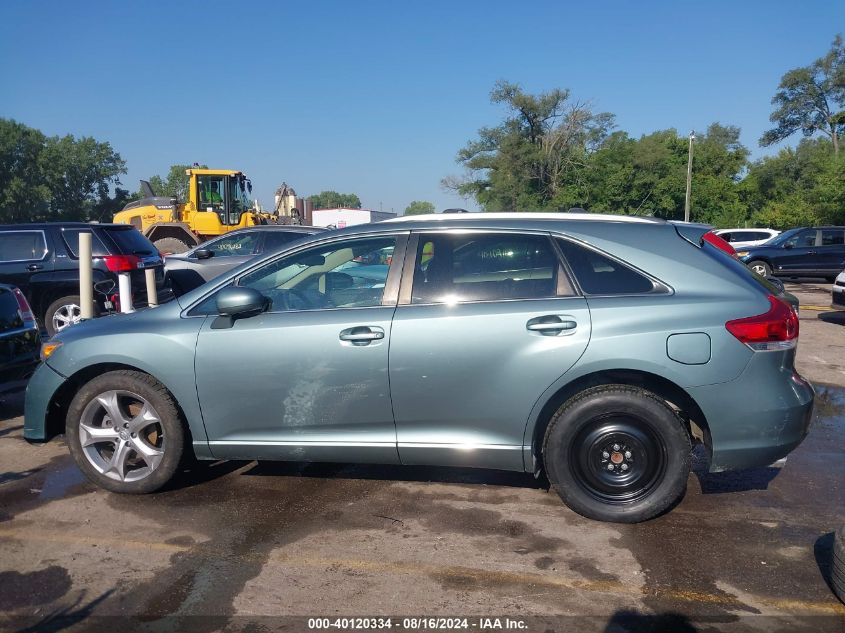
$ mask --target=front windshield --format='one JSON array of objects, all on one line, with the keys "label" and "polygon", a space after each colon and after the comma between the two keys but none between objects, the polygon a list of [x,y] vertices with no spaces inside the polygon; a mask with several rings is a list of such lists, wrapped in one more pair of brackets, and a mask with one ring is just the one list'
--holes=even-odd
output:
[{"label": "front windshield", "polygon": [[802,229],[796,228],[785,231],[765,243],[766,246],[779,246],[792,237],[799,231]]}]

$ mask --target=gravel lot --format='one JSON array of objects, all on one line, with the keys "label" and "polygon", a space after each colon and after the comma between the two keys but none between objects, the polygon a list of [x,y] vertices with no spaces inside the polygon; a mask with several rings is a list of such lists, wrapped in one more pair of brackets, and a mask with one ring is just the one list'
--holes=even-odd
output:
[{"label": "gravel lot", "polygon": [[[829,284],[789,285],[802,301],[801,330],[798,368],[818,387],[817,417],[809,436],[783,467],[714,475],[698,472],[690,476],[688,495],[674,511],[649,523],[632,526],[607,525],[581,519],[530,476],[462,469],[232,462],[212,464],[189,474],[177,488],[146,497],[117,496],[83,481],[60,439],[35,447],[22,440],[21,397],[0,404],[0,627],[143,630],[158,624],[191,630],[307,628],[307,622],[258,616],[420,615],[471,616],[469,628],[482,628],[478,617],[511,616],[531,630],[634,630],[644,625],[671,630],[845,630],[845,607],[834,598],[825,580],[833,532],[845,519],[845,313],[829,311]],[[134,616],[120,624],[106,616]]]}]

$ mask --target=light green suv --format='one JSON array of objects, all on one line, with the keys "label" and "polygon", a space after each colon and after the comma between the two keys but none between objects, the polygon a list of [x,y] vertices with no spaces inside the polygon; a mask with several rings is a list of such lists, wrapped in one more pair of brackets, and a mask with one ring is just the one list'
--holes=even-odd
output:
[{"label": "light green suv", "polygon": [[62,431],[79,467],[96,483],[115,492],[146,493],[165,485],[186,457],[445,465],[545,473],[566,504],[583,515],[606,521],[637,522],[665,512],[682,497],[688,477],[692,444],[703,443],[713,471],[767,465],[789,453],[806,435],[814,398],[812,387],[793,370],[799,323],[792,308],[772,294],[766,284],[723,250],[724,243],[702,226],[619,216],[526,213],[419,216],[320,234],[297,243],[293,248],[251,261],[162,307],[83,322],[51,340],[27,392],[25,437],[40,442]]}]

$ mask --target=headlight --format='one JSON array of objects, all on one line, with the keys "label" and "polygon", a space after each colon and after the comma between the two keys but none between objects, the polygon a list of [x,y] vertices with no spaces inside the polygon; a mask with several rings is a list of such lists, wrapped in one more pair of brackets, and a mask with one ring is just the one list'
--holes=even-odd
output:
[{"label": "headlight", "polygon": [[42,344],[40,352],[40,357],[42,361],[46,361],[56,350],[62,346],[61,342],[55,341],[57,342],[47,342]]}]

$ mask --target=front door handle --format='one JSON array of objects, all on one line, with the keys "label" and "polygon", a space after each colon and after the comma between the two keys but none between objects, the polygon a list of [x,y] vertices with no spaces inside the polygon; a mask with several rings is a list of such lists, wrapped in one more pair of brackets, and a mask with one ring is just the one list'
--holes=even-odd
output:
[{"label": "front door handle", "polygon": [[43,269],[43,265],[37,264],[31,264],[27,266],[27,270],[30,271],[35,271]]},{"label": "front door handle", "polygon": [[366,345],[375,340],[380,340],[384,338],[385,334],[383,328],[372,326],[358,326],[350,328],[341,331],[339,337],[341,341],[350,342],[356,346]]},{"label": "front door handle", "polygon": [[569,334],[573,333],[577,327],[577,322],[569,317],[562,317],[558,315],[547,315],[530,319],[527,323],[526,328],[530,331],[534,331],[547,336],[555,336],[562,333]]}]

